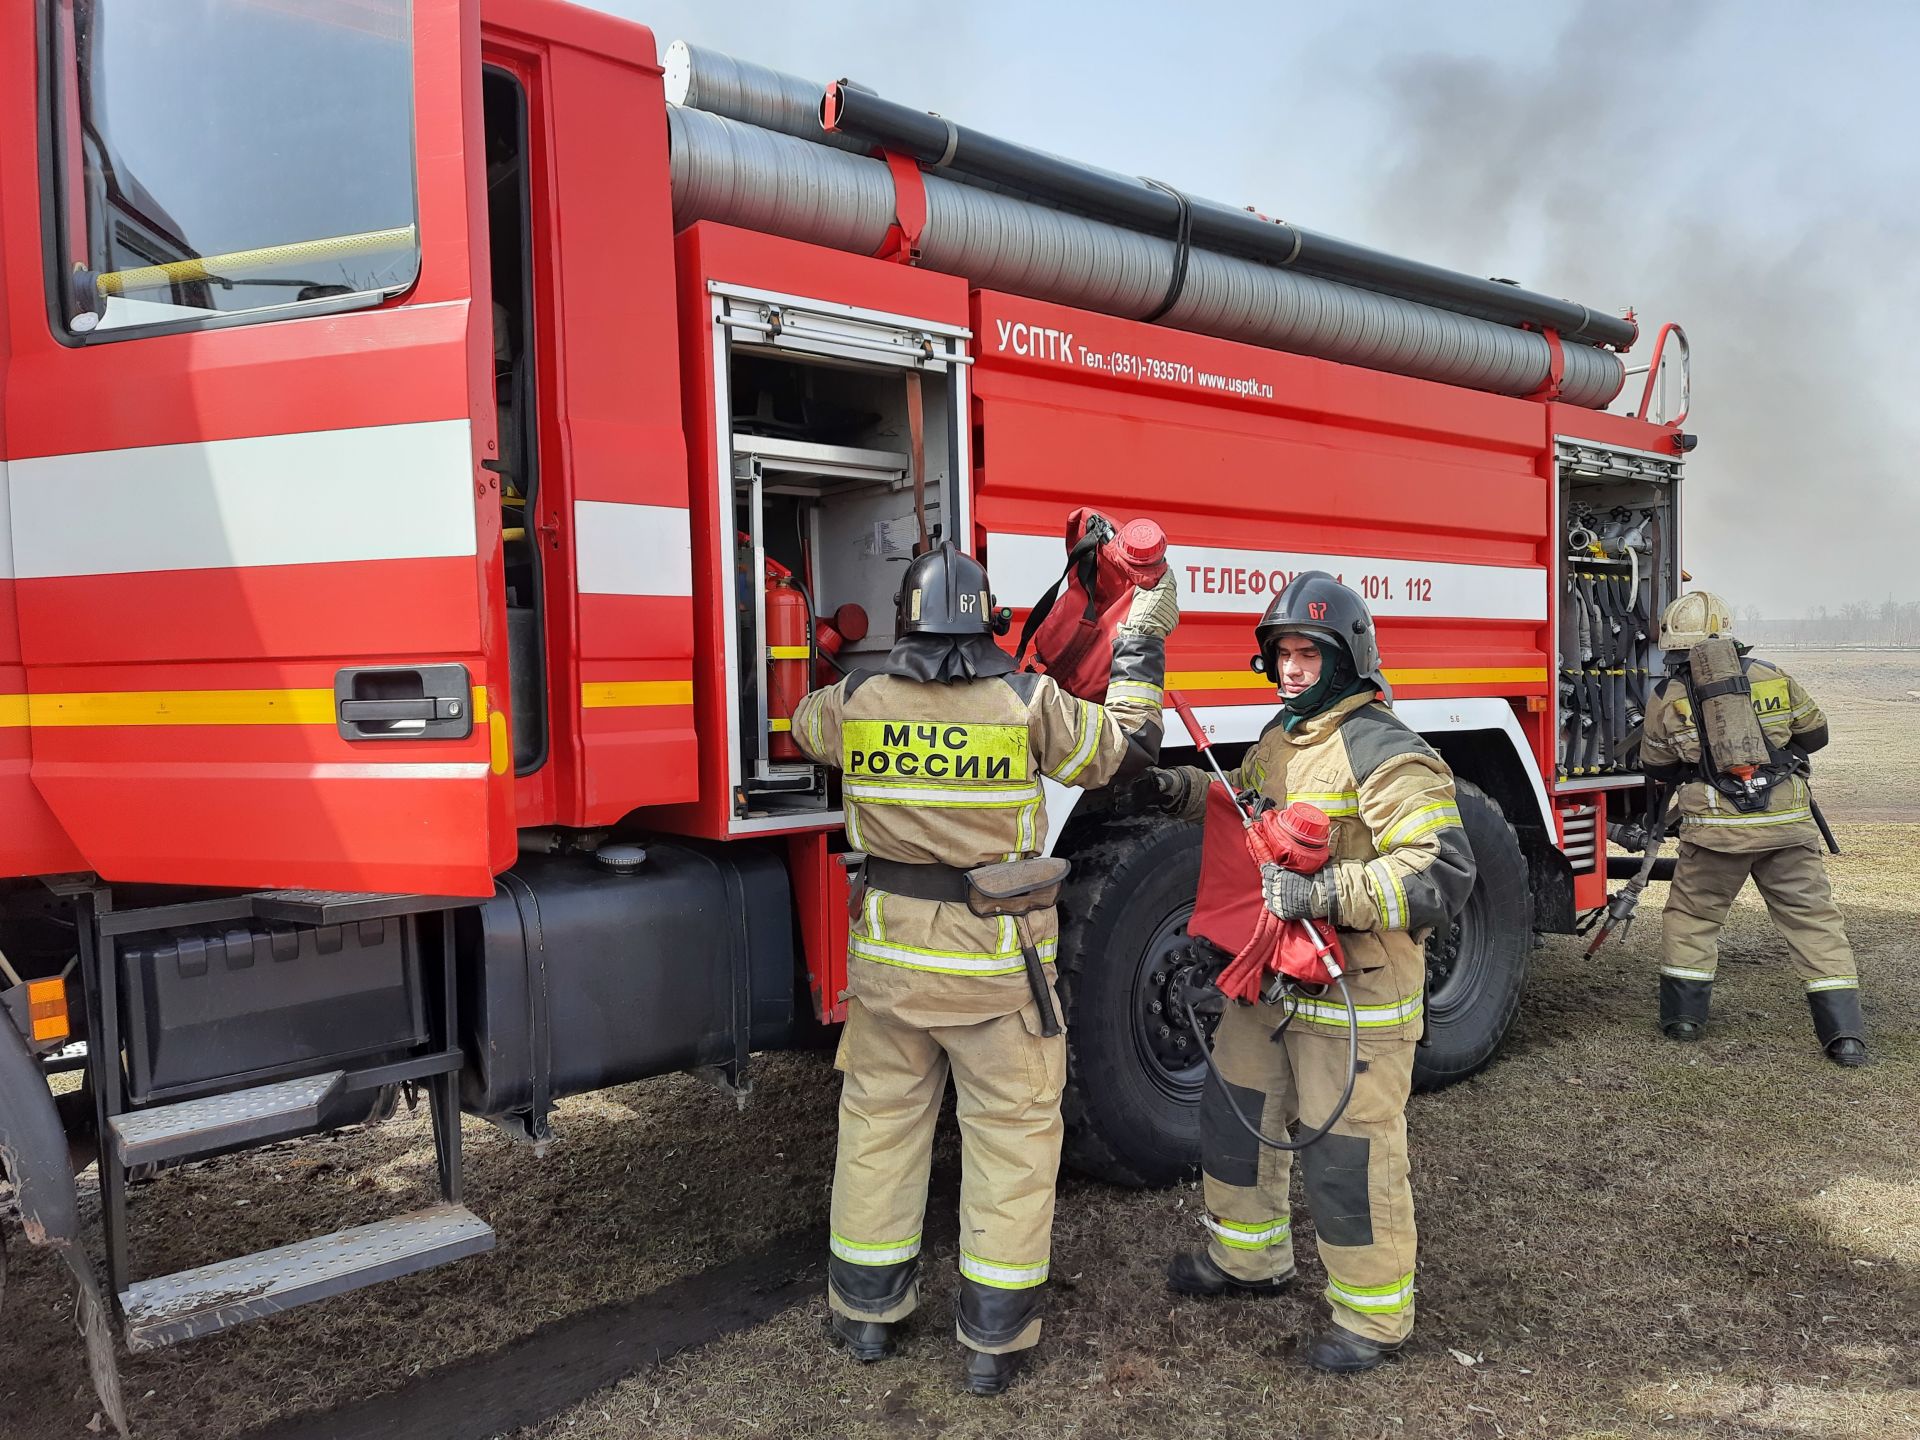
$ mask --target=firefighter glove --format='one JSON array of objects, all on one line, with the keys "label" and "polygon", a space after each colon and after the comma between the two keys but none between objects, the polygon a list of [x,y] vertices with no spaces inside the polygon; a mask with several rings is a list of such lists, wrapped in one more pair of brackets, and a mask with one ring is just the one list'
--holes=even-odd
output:
[{"label": "firefighter glove", "polygon": [[1277,865],[1267,864],[1262,867],[1264,900],[1268,910],[1283,920],[1325,917],[1330,913],[1327,887],[1323,880],[1284,869]]},{"label": "firefighter glove", "polygon": [[1150,812],[1180,814],[1186,806],[1192,782],[1187,773],[1179,768],[1151,768],[1142,773],[1131,785],[1117,787],[1115,807],[1123,813],[1139,814]]},{"label": "firefighter glove", "polygon": [[1179,618],[1177,587],[1173,572],[1170,567],[1158,583],[1150,588],[1137,587],[1126,619],[1119,628],[1120,634],[1135,634],[1164,640],[1174,628]]}]

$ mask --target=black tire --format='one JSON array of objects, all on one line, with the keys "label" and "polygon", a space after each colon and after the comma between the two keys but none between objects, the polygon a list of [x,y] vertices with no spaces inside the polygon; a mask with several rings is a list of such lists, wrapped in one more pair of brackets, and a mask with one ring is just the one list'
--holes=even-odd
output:
[{"label": "black tire", "polygon": [[1203,1072],[1199,1043],[1169,1000],[1189,945],[1185,925],[1192,912],[1200,868],[1201,828],[1162,817],[1113,821],[1078,832],[1068,853],[1076,867],[1061,899],[1062,939],[1056,971],[1068,1022],[1069,1070],[1063,1106],[1067,1127],[1065,1161],[1087,1176],[1130,1187],[1161,1187],[1192,1176],[1199,1163],[1198,1103]]},{"label": "black tire", "polygon": [[1457,779],[1457,803],[1477,867],[1476,883],[1461,914],[1448,929],[1437,931],[1427,941],[1426,1039],[1415,1051],[1413,1083],[1416,1091],[1434,1091],[1479,1072],[1497,1055],[1519,1007],[1533,941],[1533,906],[1527,866],[1516,834],[1496,802],[1471,781]]}]

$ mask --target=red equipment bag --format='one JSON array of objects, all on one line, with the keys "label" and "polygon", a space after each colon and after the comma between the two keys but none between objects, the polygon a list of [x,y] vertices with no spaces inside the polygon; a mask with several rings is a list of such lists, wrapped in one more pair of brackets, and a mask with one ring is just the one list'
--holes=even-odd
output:
[{"label": "red equipment bag", "polygon": [[1301,874],[1317,874],[1329,861],[1330,822],[1322,811],[1304,801],[1261,813],[1250,829],[1222,785],[1209,785],[1201,876],[1190,931],[1235,956],[1215,982],[1225,996],[1248,1003],[1258,998],[1268,973],[1281,972],[1302,983],[1325,986],[1346,969],[1336,930],[1326,922],[1281,921],[1264,907],[1260,867],[1264,861]]},{"label": "red equipment bag", "polygon": [[1166,535],[1154,521],[1138,518],[1117,529],[1100,513],[1084,506],[1071,512],[1066,529],[1067,565],[1061,576],[1035,604],[1022,628],[1015,662],[1020,663],[1031,644],[1033,657],[1028,669],[1051,675],[1069,693],[1097,704],[1105,701],[1112,660],[1112,640],[1131,607],[1136,588],[1156,585],[1166,572]]}]

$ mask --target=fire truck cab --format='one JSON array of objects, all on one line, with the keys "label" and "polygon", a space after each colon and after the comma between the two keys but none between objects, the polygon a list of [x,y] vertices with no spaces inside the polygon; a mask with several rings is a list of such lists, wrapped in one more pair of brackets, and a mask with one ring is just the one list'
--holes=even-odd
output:
[{"label": "fire truck cab", "polygon": [[[550,0],[4,0],[0,117],[0,915],[0,1155],[19,1206],[136,1346],[160,1345],[491,1245],[461,1189],[461,1112],[546,1145],[563,1096],[680,1069],[744,1090],[752,1053],[808,1042],[845,1013],[846,855],[836,776],[803,760],[783,732],[792,694],[889,647],[899,564],[932,528],[984,558],[1002,604],[1029,608],[1061,570],[1063,519],[1078,504],[1161,523],[1182,594],[1168,675],[1230,760],[1272,717],[1271,685],[1248,667],[1251,621],[1294,572],[1333,570],[1373,605],[1397,711],[1454,766],[1481,879],[1452,931],[1432,936],[1421,1083],[1439,1085],[1488,1063],[1515,1013],[1534,937],[1605,901],[1605,825],[1634,803],[1631,734],[1656,652],[1652,619],[1677,588],[1682,419],[1611,413],[1626,346],[1497,319],[1494,300],[1419,301],[1328,272],[1295,281],[1291,314],[1194,308],[1234,265],[1182,235],[1140,237],[1138,275],[1043,275],[957,229],[974,207],[1027,203],[903,151],[741,117],[780,75],[656,41],[645,28]],[[1071,1158],[1121,1183],[1166,1183],[1195,1163],[1201,1036],[1171,1019],[1200,850],[1191,826],[1128,818],[1048,785],[1046,848],[1075,860],[1059,968],[1075,1037]],[[382,1225],[164,1277],[139,1267],[140,1179],[159,1167],[387,1114],[400,1086],[426,1090],[439,1133],[439,1194]],[[84,1260],[65,1139],[97,1153],[109,1282],[100,1290]],[[1059,206],[1039,220],[1064,245],[1118,222]],[[66,1070],[85,1082],[55,1106],[46,1081]]]}]

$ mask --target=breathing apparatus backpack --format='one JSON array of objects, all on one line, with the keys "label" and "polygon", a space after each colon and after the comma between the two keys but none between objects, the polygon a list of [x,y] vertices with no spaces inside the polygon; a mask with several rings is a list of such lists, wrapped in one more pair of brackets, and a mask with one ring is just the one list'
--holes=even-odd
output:
[{"label": "breathing apparatus backpack", "polygon": [[1744,813],[1765,810],[1771,789],[1795,769],[1768,739],[1755,712],[1747,667],[1732,637],[1717,636],[1693,645],[1676,673],[1689,699],[1701,751],[1700,778]]}]

